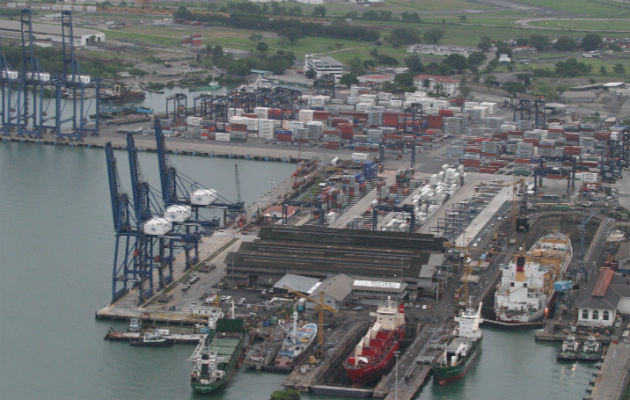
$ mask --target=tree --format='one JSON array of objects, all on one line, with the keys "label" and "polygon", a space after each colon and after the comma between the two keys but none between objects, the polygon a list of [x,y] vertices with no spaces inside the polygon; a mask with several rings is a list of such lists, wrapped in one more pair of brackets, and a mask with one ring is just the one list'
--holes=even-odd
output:
[{"label": "tree", "polygon": [[398,65],[398,61],[396,58],[386,55],[378,55],[376,58],[376,62],[381,65],[388,66],[394,66]]},{"label": "tree", "polygon": [[[280,32],[280,35],[286,37],[289,41],[291,44],[295,44],[296,41],[304,36],[303,32],[299,29],[295,27],[289,27]],[[274,4],[276,3],[271,3]]]},{"label": "tree", "polygon": [[350,73],[354,75],[358,75],[362,74],[364,69],[362,61],[357,57],[355,56],[350,62]]},{"label": "tree", "polygon": [[424,37],[425,41],[431,42],[435,44],[436,44],[442,39],[444,35],[444,31],[441,29],[433,28],[428,30],[424,33]]},{"label": "tree", "polygon": [[563,76],[574,77],[585,74],[592,70],[592,66],[579,62],[574,58],[570,58],[563,62],[559,62],[555,64],[555,71],[558,75]]},{"label": "tree", "polygon": [[566,36],[562,36],[560,37],[559,37],[554,45],[554,48],[559,51],[569,51],[574,50],[576,46],[575,41],[574,39]]},{"label": "tree", "polygon": [[460,83],[459,90],[460,93],[462,97],[467,98],[469,98],[468,97],[472,91],[472,89],[467,85],[467,81],[466,78],[463,78]]},{"label": "tree", "polygon": [[536,34],[534,34],[530,36],[529,40],[529,44],[535,48],[539,51],[541,51],[545,49],[549,46],[549,39],[547,36]]},{"label": "tree", "polygon": [[463,71],[467,68],[468,64],[466,57],[463,56],[458,54],[451,54],[442,62],[445,64],[450,68],[459,72]]},{"label": "tree", "polygon": [[317,5],[319,6],[315,6],[312,12],[312,16],[315,17],[325,17],[326,15],[326,10],[325,6],[321,5]]},{"label": "tree", "polygon": [[507,82],[503,85],[503,89],[507,91],[511,94],[513,95],[517,93],[523,93],[527,90],[526,89],[525,85],[519,82],[518,82],[511,81]]},{"label": "tree", "polygon": [[309,69],[305,72],[305,76],[309,79],[315,79],[317,74],[316,73],[313,69]]},{"label": "tree", "polygon": [[467,21],[467,17],[466,15],[463,15],[459,16],[459,21],[462,22],[462,23]]},{"label": "tree", "polygon": [[486,59],[486,57],[484,53],[480,52],[475,52],[471,54],[470,55],[467,61],[469,66],[472,67],[477,67],[483,63]]},{"label": "tree", "polygon": [[478,45],[477,47],[483,51],[483,52],[487,52],[490,48],[492,45],[492,40],[490,37],[486,36],[482,36],[481,41]]},{"label": "tree", "polygon": [[581,44],[582,49],[586,50],[587,51],[591,51],[596,50],[600,48],[602,44],[602,40],[600,36],[597,34],[592,33],[588,34],[582,39]]},{"label": "tree", "polygon": [[607,70],[606,66],[602,65],[601,67],[600,65],[600,74],[605,75],[607,74]]},{"label": "tree", "polygon": [[624,65],[620,63],[616,63],[613,70],[615,74],[621,75],[625,75],[626,71]]},{"label": "tree", "polygon": [[212,50],[212,54],[213,58],[221,58],[223,55],[223,49],[221,45],[216,45]]},{"label": "tree", "polygon": [[263,37],[263,35],[259,33],[255,33],[255,34],[250,35],[249,40],[254,42],[258,42],[262,41]]},{"label": "tree", "polygon": [[414,73],[418,73],[423,71],[423,65],[419,56],[414,54],[415,55],[410,55],[405,58],[404,62],[409,71],[410,72]]},{"label": "tree", "polygon": [[394,47],[399,46],[402,44],[412,44],[421,42],[419,33],[416,29],[407,27],[398,27],[393,30],[386,38]]},{"label": "tree", "polygon": [[394,82],[401,90],[402,91],[412,91],[414,90],[413,85],[413,74],[409,73],[404,73],[402,74],[397,74],[394,78]]},{"label": "tree", "polygon": [[358,84],[359,82],[356,76],[357,75],[349,74],[345,74],[340,77],[339,83],[345,85],[349,88],[351,87],[350,86],[354,84]]},{"label": "tree", "polygon": [[259,52],[263,53],[267,52],[268,48],[268,46],[265,42],[261,41],[259,43],[258,41],[256,48]]}]

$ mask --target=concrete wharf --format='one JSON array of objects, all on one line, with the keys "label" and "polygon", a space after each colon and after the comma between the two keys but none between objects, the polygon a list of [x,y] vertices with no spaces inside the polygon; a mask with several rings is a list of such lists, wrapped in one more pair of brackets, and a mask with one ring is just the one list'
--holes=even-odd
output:
[{"label": "concrete wharf", "polygon": [[596,400],[618,400],[622,399],[625,387],[630,383],[630,342],[627,338],[614,344],[614,342],[609,345],[606,355],[599,374],[596,378],[589,399]]}]

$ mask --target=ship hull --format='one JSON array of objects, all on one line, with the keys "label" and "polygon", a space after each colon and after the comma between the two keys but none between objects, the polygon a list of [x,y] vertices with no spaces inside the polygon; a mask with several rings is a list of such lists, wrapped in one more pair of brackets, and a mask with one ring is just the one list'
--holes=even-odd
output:
[{"label": "ship hull", "polygon": [[434,365],[432,369],[435,379],[440,385],[444,385],[461,378],[466,374],[481,352],[481,338],[473,343],[472,351],[462,364],[454,367],[442,367],[438,365]]},{"label": "ship hull", "polygon": [[308,328],[311,336],[302,336],[302,338],[306,338],[307,342],[306,346],[299,352],[292,351],[290,352],[286,352],[281,349],[276,357],[274,361],[274,369],[281,371],[289,371],[301,361],[311,347],[317,334],[317,324],[309,323],[302,328]]},{"label": "ship hull", "polygon": [[577,354],[574,352],[560,352],[557,356],[557,361],[569,361],[569,362],[578,360],[577,359]]},{"label": "ship hull", "polygon": [[392,365],[395,358],[395,353],[399,348],[399,343],[397,340],[380,362],[374,365],[369,364],[360,368],[353,368],[344,366],[345,371],[353,383],[353,386],[366,386],[383,376],[385,372],[387,372]]},{"label": "ship hull", "polygon": [[[243,345],[245,337],[245,333],[241,333],[238,343],[229,358],[229,361],[221,367],[219,368],[226,372],[223,378],[210,383],[203,383],[199,380],[202,379],[191,378],[191,387],[196,393],[203,394],[211,393],[219,389],[230,381],[237,367],[237,365],[244,349]],[[216,338],[212,340],[221,340]]]},{"label": "ship hull", "polygon": [[579,352],[576,358],[579,362],[580,361],[592,362],[601,360],[602,356],[601,352],[591,353],[589,353]]}]

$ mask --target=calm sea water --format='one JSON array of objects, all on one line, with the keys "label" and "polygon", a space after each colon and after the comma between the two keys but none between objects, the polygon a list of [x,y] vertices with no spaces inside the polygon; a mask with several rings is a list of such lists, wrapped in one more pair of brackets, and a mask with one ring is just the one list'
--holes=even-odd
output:
[{"label": "calm sea water", "polygon": [[[0,334],[0,398],[61,400],[70,399],[148,399],[196,399],[189,386],[190,363],[188,359],[193,347],[184,345],[161,349],[138,348],[102,340],[111,322],[94,321],[94,312],[109,301],[113,237],[110,203],[103,150],[10,143],[0,143]],[[428,383],[419,395],[418,399],[581,399],[592,372],[590,368],[579,364],[557,364],[555,360],[556,345],[534,343],[532,331],[512,332],[485,330],[482,355],[465,379],[444,387]],[[209,186],[215,187],[228,198],[235,198],[234,160],[199,158],[180,156],[170,158],[186,174]],[[288,164],[239,161],[243,200],[250,201],[269,190],[271,182],[285,179],[295,166]],[[266,399],[272,391],[280,388],[284,375],[239,371],[224,391],[218,393],[212,398],[253,400]],[[159,187],[155,154],[141,152],[140,159],[144,174],[155,187]],[[126,152],[117,154],[123,186],[128,182]]]}]

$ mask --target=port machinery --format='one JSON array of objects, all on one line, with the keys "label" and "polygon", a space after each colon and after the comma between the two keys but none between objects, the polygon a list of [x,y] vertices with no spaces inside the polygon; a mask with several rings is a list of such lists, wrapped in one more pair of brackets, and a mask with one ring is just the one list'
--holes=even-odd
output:
[{"label": "port machinery", "polygon": [[[3,53],[0,57],[0,83],[2,94],[2,118],[0,132],[5,136],[10,136],[14,131],[18,137],[40,138],[48,129],[56,135],[58,140],[72,140],[79,141],[87,134],[98,135],[100,124],[100,79],[81,74],[79,63],[74,56],[74,47],[72,15],[70,11],[62,11],[61,16],[61,36],[63,67],[61,74],[56,76],[43,70],[34,52],[33,35],[30,9],[23,9],[20,13],[20,39],[21,51],[20,70],[15,70],[10,67]],[[90,105],[85,103],[86,89],[95,90],[94,100],[96,112],[95,120],[88,126]],[[62,92],[70,98],[66,101],[62,101]],[[65,109],[71,103],[71,111],[67,113]]]},{"label": "port machinery", "polygon": [[232,202],[222,196],[214,189],[204,186],[194,179],[189,177],[177,170],[174,166],[169,164],[166,154],[165,138],[158,119],[156,119],[154,125],[158,163],[163,201],[165,206],[182,205],[189,206],[195,221],[202,227],[215,228],[219,222],[214,219],[204,220],[199,212],[204,209],[222,209],[224,213],[223,217],[224,223],[230,218],[234,219],[245,212],[244,202],[240,200],[240,185],[237,185],[237,193],[238,201]]}]

